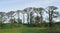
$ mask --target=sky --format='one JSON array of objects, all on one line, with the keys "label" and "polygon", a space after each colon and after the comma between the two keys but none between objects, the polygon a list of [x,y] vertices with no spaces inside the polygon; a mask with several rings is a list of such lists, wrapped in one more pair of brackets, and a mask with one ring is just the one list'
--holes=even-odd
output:
[{"label": "sky", "polygon": [[60,0],[0,0],[0,13],[1,11],[6,12],[19,10],[23,10],[24,8],[31,7],[40,7],[47,8],[49,6],[54,6],[58,7],[58,10],[60,10]]}]

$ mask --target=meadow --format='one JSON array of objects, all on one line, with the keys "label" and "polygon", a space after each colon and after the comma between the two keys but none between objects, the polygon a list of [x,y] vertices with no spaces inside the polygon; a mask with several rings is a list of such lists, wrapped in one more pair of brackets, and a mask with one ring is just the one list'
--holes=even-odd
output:
[{"label": "meadow", "polygon": [[[49,32],[48,29],[46,27],[28,27],[26,25],[21,25],[21,24],[15,24],[15,26],[14,27],[11,27],[11,24],[4,24],[2,25],[2,29],[0,29],[0,33],[60,33],[60,28],[57,29],[56,31],[53,32]],[[59,24],[58,27],[59,27]],[[57,25],[56,25],[57,26]]]},{"label": "meadow", "polygon": [[42,33],[40,32],[44,33],[46,29],[47,28],[43,28],[35,27],[28,27],[20,24],[16,24],[15,27],[11,27],[11,24],[3,24],[2,27],[2,29],[0,29],[0,33]]}]

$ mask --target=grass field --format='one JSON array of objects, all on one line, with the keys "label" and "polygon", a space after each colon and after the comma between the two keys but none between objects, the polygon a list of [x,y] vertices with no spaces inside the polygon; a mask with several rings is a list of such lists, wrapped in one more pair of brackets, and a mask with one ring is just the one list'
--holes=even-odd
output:
[{"label": "grass field", "polygon": [[0,29],[0,33],[45,33],[45,29],[43,28],[13,28],[9,29]]},{"label": "grass field", "polygon": [[[47,28],[42,27],[44,28],[36,27],[27,27],[23,25],[19,24],[21,25],[17,24],[16,23],[16,27],[11,28],[11,25],[9,24],[5,25],[7,24],[3,24],[2,28],[3,26],[3,29],[0,29],[0,33],[49,33],[47,30]],[[57,29],[57,31],[59,31],[59,32],[57,32],[55,33],[59,33],[60,32],[60,30],[60,29]]]},{"label": "grass field", "polygon": [[11,28],[11,24],[3,24],[2,27],[2,29],[0,29],[0,33],[45,33],[46,28],[42,28],[36,27],[26,27],[25,25],[17,24],[16,23],[15,27]]}]

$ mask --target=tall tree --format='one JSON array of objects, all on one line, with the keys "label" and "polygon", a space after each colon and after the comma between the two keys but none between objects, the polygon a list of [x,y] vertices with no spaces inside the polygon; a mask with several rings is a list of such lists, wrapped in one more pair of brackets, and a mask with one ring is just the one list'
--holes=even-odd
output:
[{"label": "tall tree", "polygon": [[44,8],[40,7],[41,8],[37,8],[40,15],[40,22],[41,22],[40,26],[42,26],[43,18],[43,12],[46,10]]},{"label": "tall tree", "polygon": [[55,7],[56,6],[48,6],[47,11],[48,9],[49,19],[49,27],[51,27],[53,22],[52,21],[54,17],[58,17],[53,14],[56,14],[58,15],[58,13],[54,11],[59,8]]},{"label": "tall tree", "polygon": [[[37,15],[38,17],[38,9],[34,7],[33,9],[33,13],[34,11]],[[33,16],[34,22],[37,22],[35,20],[35,16],[34,18]]]},{"label": "tall tree", "polygon": [[33,17],[34,12],[32,11],[30,14],[30,24],[34,23],[33,22],[34,15]]},{"label": "tall tree", "polygon": [[25,13],[27,13],[23,10],[22,12],[23,16],[23,24],[25,21]]},{"label": "tall tree", "polygon": [[20,14],[21,10],[17,10],[17,13],[16,11],[18,18],[18,22],[21,23],[20,20]]},{"label": "tall tree", "polygon": [[9,17],[7,18],[10,18],[10,21],[13,28],[14,25],[14,17],[13,19],[14,15],[12,15],[16,12],[13,11],[11,11],[5,14]]},{"label": "tall tree", "polygon": [[0,28],[2,28],[3,17],[5,16],[5,12],[0,12]]},{"label": "tall tree", "polygon": [[27,12],[28,17],[27,20],[28,20],[28,24],[30,24],[30,14],[32,11],[32,7],[28,7],[30,8],[25,8],[24,11]]},{"label": "tall tree", "polygon": [[35,23],[39,28],[40,26],[40,17],[38,16],[36,16],[35,19],[36,22]]}]

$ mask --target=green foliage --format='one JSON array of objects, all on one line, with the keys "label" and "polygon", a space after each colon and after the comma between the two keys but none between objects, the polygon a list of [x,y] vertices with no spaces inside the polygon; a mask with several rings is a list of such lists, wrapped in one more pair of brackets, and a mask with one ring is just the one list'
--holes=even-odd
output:
[{"label": "green foliage", "polygon": [[48,23],[45,22],[41,25],[44,27],[48,27]]},{"label": "green foliage", "polygon": [[35,22],[36,24],[40,22],[40,17],[38,16],[36,17],[35,18]]},{"label": "green foliage", "polygon": [[7,28],[11,28],[11,24],[2,24],[2,28],[4,29],[5,28],[9,29]]},{"label": "green foliage", "polygon": [[[7,24],[2,24],[2,28],[5,29],[7,29],[12,28],[10,23],[5,23]],[[21,27],[23,26],[20,24],[16,24],[18,23],[14,24],[15,29],[16,28]]]}]

